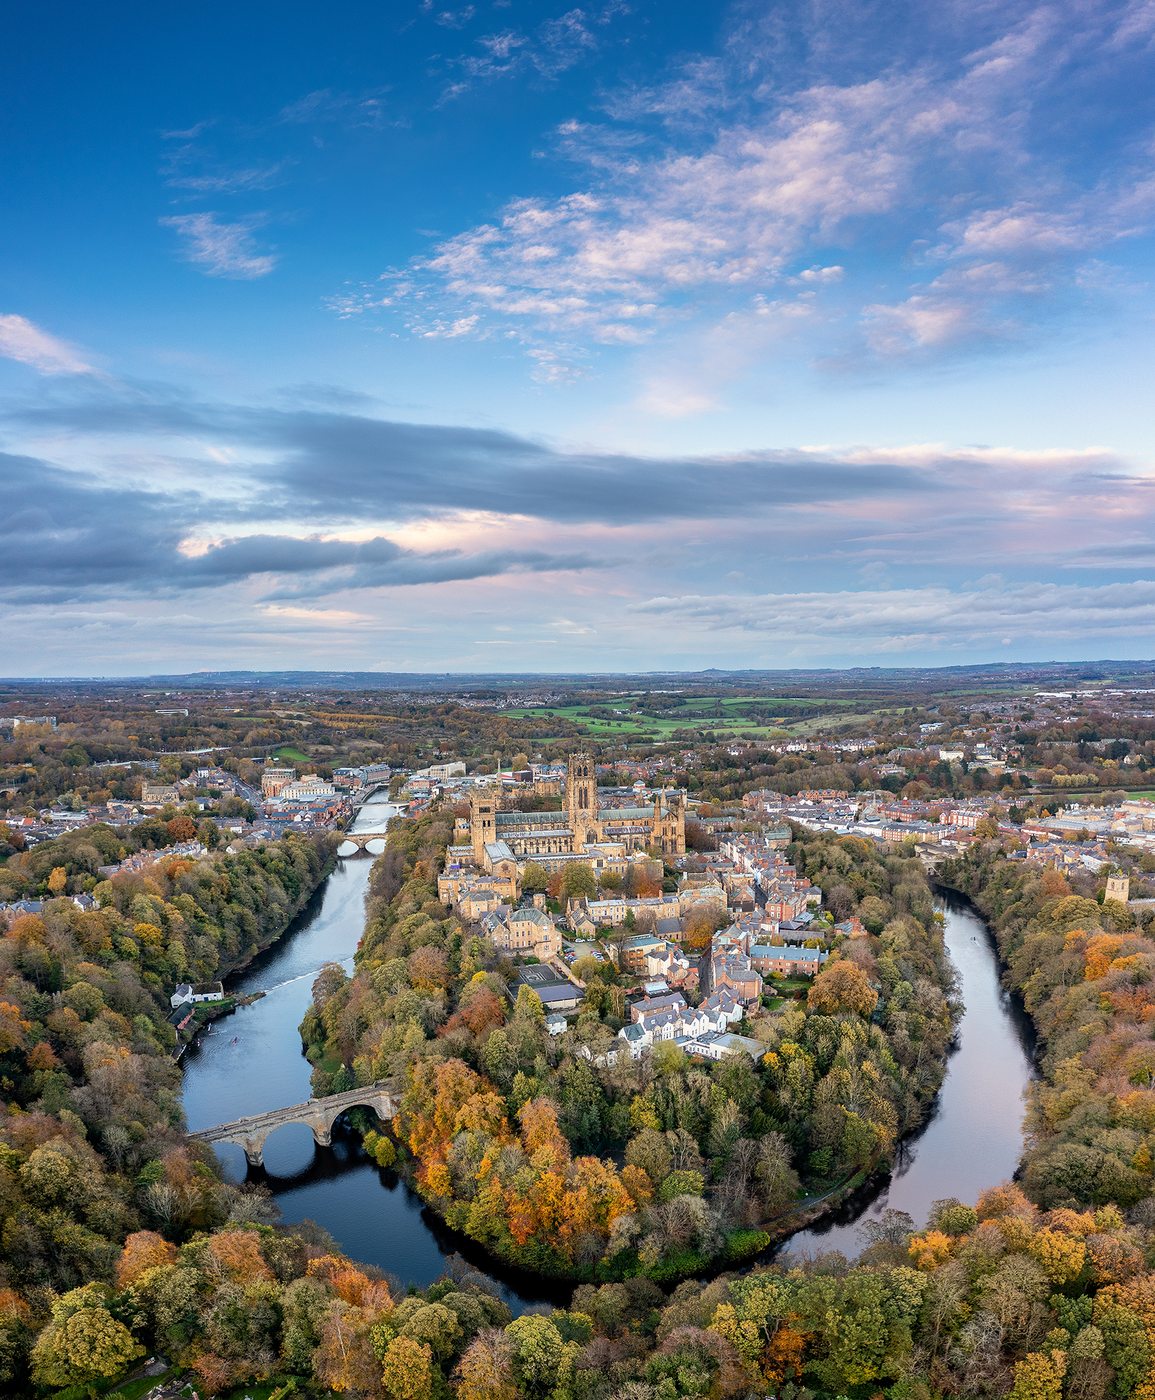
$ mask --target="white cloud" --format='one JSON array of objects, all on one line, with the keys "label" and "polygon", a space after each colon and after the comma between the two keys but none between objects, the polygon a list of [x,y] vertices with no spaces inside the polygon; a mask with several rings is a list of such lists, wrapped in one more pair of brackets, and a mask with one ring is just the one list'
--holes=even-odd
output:
[{"label": "white cloud", "polygon": [[[666,82],[612,91],[601,98],[606,120],[569,119],[558,126],[554,153],[584,166],[566,193],[512,198],[488,221],[460,231],[385,279],[334,301],[341,314],[389,308],[418,336],[472,321],[472,335],[502,334],[537,352],[561,340],[587,348],[639,347],[644,377],[664,374],[648,347],[716,327],[756,296],[780,302],[784,287],[806,287],[830,313],[812,320],[810,361],[830,365],[948,354],[986,342],[1026,341],[1051,304],[1081,295],[1075,263],[1151,226],[1155,189],[1140,152],[1098,132],[1095,162],[1079,159],[1078,110],[1071,136],[1055,137],[1054,109],[1072,112],[1068,78],[1109,82],[1119,32],[1147,32],[1145,1],[1089,0],[1068,17],[1046,4],[989,6],[941,17],[928,10],[883,49],[865,17],[818,6],[791,16],[733,24],[723,52],[679,61]],[[545,30],[537,34],[512,30],[487,35],[461,67],[470,81],[538,64]],[[571,58],[595,31],[591,14],[575,10],[553,25],[552,41]],[[740,377],[752,355],[716,377]]]},{"label": "white cloud", "polygon": [[0,314],[0,356],[25,364],[43,374],[90,374],[94,372],[81,351],[69,343],[52,335],[24,317],[16,314]]},{"label": "white cloud", "polygon": [[974,308],[965,302],[919,294],[893,305],[875,305],[865,308],[866,338],[871,350],[883,357],[899,356],[930,350],[938,350],[960,343],[975,334],[978,324]]},{"label": "white cloud", "polygon": [[252,234],[260,221],[249,219],[231,223],[222,221],[215,213],[203,212],[167,217],[160,220],[163,226],[173,228],[184,241],[183,257],[210,276],[239,280],[256,280],[274,271],[277,261],[276,254],[259,251]]}]

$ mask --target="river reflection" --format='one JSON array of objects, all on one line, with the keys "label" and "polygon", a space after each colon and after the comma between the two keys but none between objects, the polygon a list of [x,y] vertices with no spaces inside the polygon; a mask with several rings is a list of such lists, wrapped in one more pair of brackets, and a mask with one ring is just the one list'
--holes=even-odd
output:
[{"label": "river reflection", "polygon": [[[1011,1178],[1022,1150],[1023,1093],[1032,1072],[1030,1026],[1001,990],[996,952],[986,927],[963,901],[946,899],[946,943],[958,972],[966,1008],[935,1115],[905,1146],[890,1179],[867,1190],[828,1221],[792,1237],[782,1248],[809,1255],[833,1248],[854,1256],[863,1246],[857,1227],[890,1208],[908,1211],[921,1226],[934,1200],[953,1195],[971,1203],[985,1188]],[[310,1067],[302,1052],[298,1027],[309,1005],[314,978],[325,962],[336,961],[349,969],[363,930],[365,896],[373,858],[360,855],[340,863],[283,939],[228,984],[235,993],[266,992],[259,1000],[218,1021],[184,1057],[184,1107],[191,1130],[310,1098]],[[427,1286],[453,1267],[482,1271],[517,1313],[534,1304],[565,1304],[569,1290],[500,1266],[470,1242],[450,1232],[395,1173],[383,1171],[366,1157],[355,1135],[335,1128],[332,1148],[317,1148],[306,1126],[282,1126],[265,1141],[264,1168],[248,1175],[269,1187],[287,1223],[315,1220],[350,1256],[383,1269],[405,1285]],[[377,798],[361,809],[354,830],[376,830],[401,808]],[[246,1166],[240,1147],[224,1143],[216,1149],[228,1179],[245,1180]]]}]

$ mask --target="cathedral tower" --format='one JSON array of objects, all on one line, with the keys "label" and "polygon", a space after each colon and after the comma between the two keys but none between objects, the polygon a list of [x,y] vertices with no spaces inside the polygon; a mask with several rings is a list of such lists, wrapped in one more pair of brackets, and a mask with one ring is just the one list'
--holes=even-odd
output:
[{"label": "cathedral tower", "polygon": [[496,799],[492,790],[487,789],[480,791],[474,790],[470,798],[471,814],[471,839],[473,860],[480,867],[484,866],[485,845],[496,840]]},{"label": "cathedral tower", "polygon": [[598,806],[595,763],[590,754],[578,753],[570,756],[567,767],[566,804],[568,822],[574,833],[575,846],[579,847],[585,843],[589,834],[596,829]]}]

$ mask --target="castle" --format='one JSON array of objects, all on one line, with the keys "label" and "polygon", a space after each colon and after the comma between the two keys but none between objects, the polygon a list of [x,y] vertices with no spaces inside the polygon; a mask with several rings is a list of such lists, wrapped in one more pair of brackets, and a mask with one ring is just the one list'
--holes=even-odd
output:
[{"label": "castle", "polygon": [[600,807],[594,760],[589,754],[578,753],[568,759],[564,809],[535,812],[502,811],[495,789],[476,790],[470,799],[469,846],[474,865],[489,872],[510,861],[537,860],[548,867],[552,863],[561,864],[564,857],[582,857],[592,848],[612,849],[623,854],[652,851],[668,857],[685,854],[685,794],[679,790],[661,792],[649,806]]}]

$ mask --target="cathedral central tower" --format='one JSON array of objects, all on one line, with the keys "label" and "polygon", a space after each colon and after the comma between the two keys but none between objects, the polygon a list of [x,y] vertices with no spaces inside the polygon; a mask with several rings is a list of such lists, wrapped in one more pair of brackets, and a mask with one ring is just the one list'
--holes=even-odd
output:
[{"label": "cathedral central tower", "polygon": [[589,835],[596,831],[598,804],[595,763],[591,755],[584,753],[570,755],[567,766],[566,805],[568,821],[578,846],[584,845]]}]

